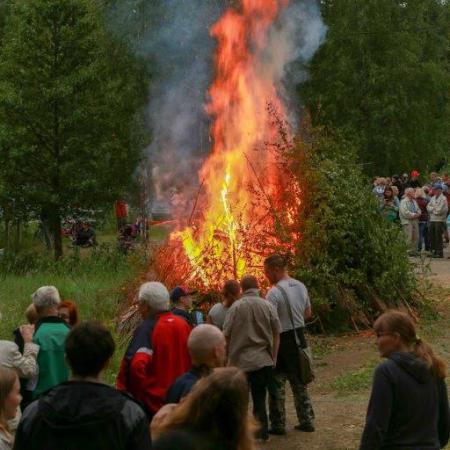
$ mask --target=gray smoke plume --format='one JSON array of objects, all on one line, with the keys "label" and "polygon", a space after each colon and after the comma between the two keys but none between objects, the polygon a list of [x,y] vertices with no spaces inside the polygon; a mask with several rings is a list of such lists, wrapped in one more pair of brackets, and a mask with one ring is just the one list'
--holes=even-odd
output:
[{"label": "gray smoke plume", "polygon": [[[114,28],[125,34],[130,34],[130,29],[134,29],[136,51],[147,59],[152,70],[152,76],[149,97],[148,115],[152,136],[152,143],[147,150],[157,201],[162,202],[173,196],[174,191],[183,191],[183,198],[194,198],[198,185],[197,172],[210,147],[209,132],[209,119],[204,111],[209,86],[213,78],[213,59],[215,42],[209,35],[209,28],[220,16],[226,6],[238,3],[227,0],[167,0],[156,2],[141,0],[120,0],[111,15]],[[326,30],[321,18],[317,0],[291,0],[290,5],[281,15],[271,31],[267,55],[273,60],[274,76],[286,105],[293,112],[298,101],[293,101],[296,97],[292,88],[306,78],[304,66],[312,57],[324,39]],[[149,6],[153,2],[156,6]]]}]

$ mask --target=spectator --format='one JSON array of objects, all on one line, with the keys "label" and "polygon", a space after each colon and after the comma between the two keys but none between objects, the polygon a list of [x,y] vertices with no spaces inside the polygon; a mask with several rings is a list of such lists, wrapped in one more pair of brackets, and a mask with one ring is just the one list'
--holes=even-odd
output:
[{"label": "spectator", "polygon": [[[35,362],[35,368],[29,376],[24,376],[17,371],[20,379],[22,400],[20,407],[22,412],[32,399],[32,392],[35,388],[38,377],[37,352],[34,358]],[[21,334],[25,327],[21,326],[13,331],[14,341],[20,354],[24,357],[28,356],[28,351],[31,346],[29,343],[25,348],[24,336]],[[34,333],[34,326],[38,320],[38,317],[35,306],[32,302],[25,311],[25,316],[28,322],[33,327],[26,327],[27,331],[32,329],[31,336],[31,340]],[[40,348],[35,344],[34,344],[37,350]],[[14,426],[18,425],[18,421],[14,425]]]},{"label": "spectator", "polygon": [[392,180],[392,187],[395,187],[397,190],[397,195],[396,193],[397,198],[401,198],[403,196],[404,188],[401,178],[399,175],[393,175]]},{"label": "spectator", "polygon": [[154,441],[153,450],[191,450],[256,450],[253,434],[253,425],[248,413],[248,385],[244,374],[236,367],[215,369],[213,373],[199,381],[190,395],[167,416],[158,427],[158,438]]},{"label": "spectator", "polygon": [[147,418],[142,408],[129,397],[103,383],[103,374],[113,355],[115,347],[111,334],[105,327],[94,322],[86,322],[73,328],[66,340],[66,357],[71,370],[71,381],[61,384],[44,394],[27,408],[18,429],[15,450],[42,450],[53,449],[76,450],[143,450],[151,448]]},{"label": "spectator", "polygon": [[418,252],[420,253],[424,246],[426,251],[429,251],[428,228],[428,221],[429,217],[427,209],[428,201],[426,198],[426,194],[422,188],[418,188],[415,193],[417,203],[420,209],[421,214],[419,218],[419,229]]},{"label": "spectator", "polygon": [[96,235],[89,222],[84,222],[81,227],[79,227],[76,233],[76,237],[75,244],[77,246],[86,247],[90,247],[96,245]]},{"label": "spectator", "polygon": [[32,300],[37,312],[39,319],[36,325],[33,342],[40,347],[37,361],[39,369],[37,384],[33,392],[33,400],[52,387],[60,383],[68,380],[69,375],[69,371],[64,359],[64,345],[66,337],[70,330],[68,326],[63,320],[58,317],[58,306],[60,303],[60,298],[58,290],[53,286],[43,286],[36,291],[32,296]]},{"label": "spectator", "polygon": [[408,187],[414,188],[415,189],[421,187],[421,184],[419,180],[420,174],[417,170],[413,170],[411,173],[411,177],[408,183]]},{"label": "spectator", "polygon": [[443,191],[443,187],[441,183],[437,183],[433,185],[433,195],[427,207],[428,212],[430,216],[430,246],[433,258],[443,258],[443,240],[442,236],[445,230],[448,207],[447,201],[442,192]]},{"label": "spectator", "polygon": [[71,327],[73,327],[79,324],[79,317],[78,310],[76,305],[73,301],[69,300],[65,300],[60,303],[58,307],[58,314],[59,318],[63,320]]},{"label": "spectator", "polygon": [[168,389],[180,375],[188,371],[191,365],[187,347],[187,343],[191,328],[184,319],[173,314],[169,310],[169,294],[165,286],[157,282],[148,282],[141,286],[138,297],[140,314],[143,320],[136,330],[123,359],[117,381],[117,388],[128,392],[145,405],[151,418],[164,404]]},{"label": "spectator", "polygon": [[224,332],[228,346],[228,364],[239,368],[246,373],[250,385],[253,404],[253,413],[261,426],[257,436],[263,441],[269,439],[266,405],[267,392],[273,383],[273,367],[276,362],[279,343],[280,324],[274,307],[268,302],[259,296],[258,282],[254,276],[246,276],[240,281],[243,294],[241,299],[233,304],[226,317],[224,325]]},{"label": "spectator", "polygon": [[399,208],[400,204],[399,196],[399,192],[400,192],[398,187],[394,185],[391,186],[391,187],[393,194],[394,205],[398,208]]},{"label": "spectator", "polygon": [[[39,351],[39,346],[32,342],[34,329],[34,325],[22,325],[19,329],[23,343],[23,352],[20,352],[18,345],[13,342],[5,340],[0,340],[0,366],[14,370],[20,379],[21,383],[21,387],[20,392],[27,396],[27,402],[31,401],[31,392],[26,389],[28,383],[37,376],[38,368],[36,359]],[[20,407],[18,409],[15,418],[9,422],[9,427],[11,431],[16,431],[21,415]]]},{"label": "spectator", "polygon": [[386,186],[386,182],[385,178],[379,177],[375,179],[374,184],[373,192],[377,198],[380,206],[381,207],[384,201],[384,191]]},{"label": "spectator", "polygon": [[395,204],[395,199],[393,190],[390,186],[386,186],[384,193],[384,202],[381,207],[382,215],[390,222],[395,222],[398,217],[398,212],[399,208]]},{"label": "spectator", "polygon": [[444,448],[448,442],[450,429],[449,408],[445,381],[446,371],[444,362],[436,356],[431,348],[417,336],[414,324],[408,315],[393,310],[380,316],[374,325],[380,355],[388,359],[376,368],[373,380],[372,391],[367,413],[366,423],[359,450],[394,449],[422,450]]},{"label": "spectator", "polygon": [[203,322],[202,314],[198,311],[193,311],[193,299],[192,295],[197,292],[190,290],[183,286],[178,286],[174,288],[170,295],[170,299],[174,306],[172,309],[172,313],[177,316],[184,318],[188,324],[192,327],[198,325]]},{"label": "spectator", "polygon": [[21,400],[19,379],[15,371],[4,367],[0,367],[0,450],[9,450],[13,448],[14,442],[14,433],[9,426],[9,421],[14,419],[20,404]]},{"label": "spectator", "polygon": [[405,197],[401,200],[399,212],[400,219],[408,247],[410,256],[417,256],[417,252],[419,237],[419,229],[418,220],[421,215],[421,211],[415,199],[415,192],[413,188],[410,187],[405,190]]},{"label": "spectator", "polygon": [[298,343],[303,348],[307,347],[305,335],[305,323],[312,315],[312,310],[308,292],[303,283],[290,277],[287,273],[285,260],[282,256],[275,254],[266,259],[264,265],[265,274],[272,286],[267,295],[267,299],[276,307],[281,324],[280,346],[275,371],[277,389],[270,393],[269,402],[271,425],[271,434],[286,434],[285,389],[287,379],[292,389],[297,416],[299,423],[295,428],[300,431],[309,432],[315,431],[314,424],[314,412],[308,393],[306,385],[302,384],[299,374],[300,370],[300,362],[298,348]]},{"label": "spectator", "polygon": [[438,183],[440,181],[437,173],[435,172],[431,172],[430,177],[430,185],[433,186],[433,184]]},{"label": "spectator", "polygon": [[225,283],[222,292],[224,298],[223,302],[215,304],[210,310],[207,317],[207,322],[214,325],[222,330],[225,319],[227,312],[234,302],[240,298],[241,294],[241,289],[238,281],[234,280],[230,280]]},{"label": "spectator", "polygon": [[23,354],[20,352],[17,344],[11,341],[4,340],[0,340],[0,366],[12,369],[17,373],[20,378],[29,379],[36,375],[38,369],[36,360],[39,350],[39,345],[36,345],[33,341],[34,325],[23,325],[19,328],[24,344]]},{"label": "spectator", "polygon": [[207,324],[202,324],[192,330],[187,343],[192,365],[190,370],[178,378],[170,388],[167,395],[166,403],[177,403],[190,392],[199,379],[210,374],[212,368],[221,367],[225,364],[226,350],[225,338],[223,334],[217,327]]}]

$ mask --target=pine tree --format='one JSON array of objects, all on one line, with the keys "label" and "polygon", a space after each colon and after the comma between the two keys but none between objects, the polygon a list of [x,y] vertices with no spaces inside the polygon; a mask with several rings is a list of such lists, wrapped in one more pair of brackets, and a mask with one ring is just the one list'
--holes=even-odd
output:
[{"label": "pine tree", "polygon": [[61,221],[64,214],[78,206],[93,207],[109,202],[128,185],[139,159],[139,150],[142,138],[138,111],[145,96],[142,91],[141,68],[122,46],[107,36],[102,19],[102,11],[96,3],[88,0],[11,0],[11,15],[6,24],[0,60],[0,163],[2,168],[4,189],[24,207],[32,207],[37,213],[47,218],[54,240],[55,257],[62,256]]}]

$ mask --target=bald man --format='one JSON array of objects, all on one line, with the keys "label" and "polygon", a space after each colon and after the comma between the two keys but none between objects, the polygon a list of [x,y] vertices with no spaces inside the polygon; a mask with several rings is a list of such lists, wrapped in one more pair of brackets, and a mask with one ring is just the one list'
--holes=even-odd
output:
[{"label": "bald man", "polygon": [[173,385],[169,388],[166,400],[167,403],[179,403],[192,389],[199,379],[209,374],[211,370],[217,367],[221,367],[225,364],[226,352],[226,342],[222,331],[215,326],[208,324],[201,324],[194,328],[189,336],[187,344],[192,363],[191,369],[177,379]]}]

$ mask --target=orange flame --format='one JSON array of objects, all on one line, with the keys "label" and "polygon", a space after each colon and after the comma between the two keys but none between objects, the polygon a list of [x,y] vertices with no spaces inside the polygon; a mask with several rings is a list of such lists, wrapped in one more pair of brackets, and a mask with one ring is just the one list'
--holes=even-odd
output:
[{"label": "orange flame", "polygon": [[[184,253],[191,267],[190,281],[195,280],[204,286],[216,286],[226,278],[237,278],[256,267],[260,268],[267,248],[275,248],[280,239],[279,223],[281,214],[289,225],[292,221],[296,205],[282,211],[277,210],[282,187],[279,180],[283,177],[274,152],[270,151],[268,143],[276,141],[279,135],[270,110],[275,110],[283,122],[286,117],[285,109],[277,93],[276,80],[277,67],[268,49],[271,29],[282,9],[288,5],[288,0],[242,0],[239,9],[228,9],[211,30],[211,34],[218,42],[215,60],[216,76],[210,91],[210,100],[205,109],[213,119],[211,130],[213,145],[211,154],[202,166],[199,175],[204,191],[198,207],[202,214],[202,219],[171,235],[171,242],[182,242]],[[291,185],[291,190],[295,191],[296,187]]]}]

